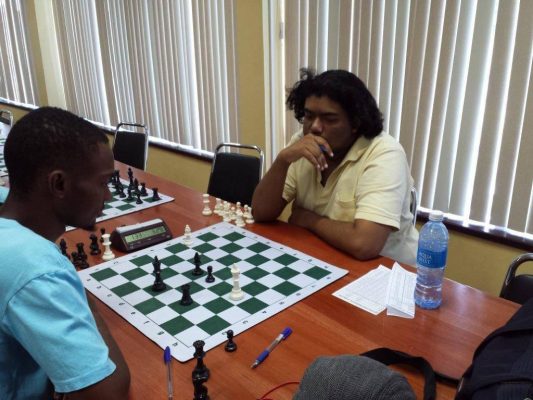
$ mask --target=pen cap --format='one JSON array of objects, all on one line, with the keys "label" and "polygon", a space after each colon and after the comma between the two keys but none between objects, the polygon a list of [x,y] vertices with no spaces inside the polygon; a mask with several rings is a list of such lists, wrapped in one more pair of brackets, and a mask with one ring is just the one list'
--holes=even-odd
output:
[{"label": "pen cap", "polygon": [[285,339],[292,333],[292,329],[289,327],[286,328],[282,331],[283,339]]},{"label": "pen cap", "polygon": [[171,361],[171,352],[169,347],[167,346],[164,351],[164,362],[167,363]]}]

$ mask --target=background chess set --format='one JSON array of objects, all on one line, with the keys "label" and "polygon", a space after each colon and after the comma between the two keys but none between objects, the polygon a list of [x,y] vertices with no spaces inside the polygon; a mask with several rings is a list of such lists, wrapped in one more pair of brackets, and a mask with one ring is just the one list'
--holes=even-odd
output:
[{"label": "background chess set", "polygon": [[[127,197],[121,198],[115,189],[112,183],[108,183],[110,192],[111,190],[112,198],[110,201],[106,202],[101,216],[96,219],[96,223],[106,220],[159,205],[165,203],[173,201],[174,198],[159,192],[158,193],[160,200],[153,200],[153,191],[147,187],[147,196],[141,196],[142,204],[136,204],[137,199],[135,195],[133,200],[127,200]],[[121,178],[122,185],[127,189],[129,182]],[[65,229],[68,231],[75,229],[74,227],[69,226]]]},{"label": "background chess set", "polygon": [[[173,357],[183,362],[192,358],[194,352],[193,343],[197,340],[204,340],[206,351],[225,341],[227,330],[232,329],[236,335],[274,315],[326,286],[345,275],[347,271],[226,222],[222,222],[192,233],[192,243],[189,247],[183,244],[183,236],[79,272],[80,277],[86,288],[163,349],[170,345]],[[236,302],[229,299],[233,280],[229,269],[235,263],[240,270],[240,283],[245,298]],[[152,291],[154,280],[152,261],[156,255],[161,262],[161,275],[167,287],[163,292]],[[205,282],[206,272],[201,276],[191,275],[194,268],[194,255],[197,251],[201,256],[202,268],[205,272],[208,265],[213,266],[214,283]],[[180,287],[184,284],[190,284],[193,305],[182,307]]]}]

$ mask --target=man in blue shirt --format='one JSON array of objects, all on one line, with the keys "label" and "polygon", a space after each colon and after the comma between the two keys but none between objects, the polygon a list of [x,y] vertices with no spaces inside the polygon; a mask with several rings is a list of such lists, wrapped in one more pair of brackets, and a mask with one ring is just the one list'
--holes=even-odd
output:
[{"label": "man in blue shirt", "polygon": [[118,399],[127,398],[129,387],[129,370],[117,345],[95,308],[90,306],[83,286],[72,264],[63,256],[55,243],[67,225],[88,229],[92,228],[106,201],[111,197],[107,184],[115,166],[106,135],[92,124],[66,111],[55,108],[45,107],[31,112],[21,119],[12,129],[5,144],[4,155],[9,174],[10,190],[4,204],[0,209],[0,399],[18,399],[51,398],[54,392],[67,394],[68,399]]}]

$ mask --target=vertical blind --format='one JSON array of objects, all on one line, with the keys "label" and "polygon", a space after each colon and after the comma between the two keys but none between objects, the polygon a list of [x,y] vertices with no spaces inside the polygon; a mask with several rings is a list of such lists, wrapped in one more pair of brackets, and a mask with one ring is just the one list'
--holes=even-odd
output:
[{"label": "vertical blind", "polygon": [[30,45],[25,23],[26,15],[26,2],[22,0],[0,0],[0,97],[21,103],[30,104],[37,104],[37,94],[33,68],[33,61],[31,55]]},{"label": "vertical blind", "polygon": [[63,78],[68,108],[84,117],[113,126],[120,122],[136,122],[146,124],[152,138],[170,144],[174,143],[194,149],[212,151],[221,141],[238,141],[237,88],[233,0],[201,0],[189,1],[105,0],[77,1],[55,0],[53,4]]},{"label": "vertical blind", "polygon": [[[487,227],[501,227],[523,234],[533,234],[533,85],[531,80],[533,55],[533,1],[529,0],[329,0],[280,0],[269,5],[270,32],[282,33],[270,35],[269,55],[282,73],[270,76],[273,93],[278,93],[298,80],[300,67],[311,67],[319,72],[335,68],[351,70],[365,82],[377,100],[385,118],[385,129],[402,144],[406,152],[422,207],[428,209],[439,209],[458,219]],[[272,150],[276,154],[299,125],[284,108],[283,98],[272,99],[271,118],[281,122],[272,131]]]}]

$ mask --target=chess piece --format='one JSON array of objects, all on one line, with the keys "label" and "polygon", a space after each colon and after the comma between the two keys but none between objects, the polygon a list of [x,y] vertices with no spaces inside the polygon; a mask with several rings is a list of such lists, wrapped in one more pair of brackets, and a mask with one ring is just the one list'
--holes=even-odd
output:
[{"label": "chess piece", "polygon": [[241,210],[242,209],[237,209],[236,213],[236,217],[235,222],[236,226],[240,227],[244,227],[246,225],[243,218],[243,214]]},{"label": "chess piece", "polygon": [[67,252],[67,244],[64,238],[63,237],[60,241],[60,245],[61,253],[70,260],[70,257],[68,253]]},{"label": "chess piece", "polygon": [[107,261],[115,258],[115,254],[111,251],[110,246],[111,245],[110,238],[110,234],[106,233],[105,232],[102,236],[103,239],[104,251],[102,258],[105,261]]},{"label": "chess piece", "polygon": [[131,202],[131,201],[135,200],[133,196],[133,192],[131,188],[132,187],[128,187],[127,191],[128,195],[126,199],[126,201]]},{"label": "chess piece", "polygon": [[193,302],[192,298],[190,294],[190,286],[189,284],[185,284],[181,286],[182,293],[182,297],[180,301],[180,304],[186,306],[191,305]]},{"label": "chess piece", "polygon": [[166,285],[163,281],[161,277],[161,263],[158,258],[157,255],[153,260],[152,264],[154,268],[155,281],[152,287],[152,290],[156,292],[160,292],[165,290],[166,289]]},{"label": "chess piece", "polygon": [[191,230],[188,224],[187,226],[186,224],[185,228],[183,240],[183,244],[184,244],[189,247],[191,246],[193,242],[191,236]]},{"label": "chess piece", "polygon": [[214,278],[212,271],[213,273],[213,268],[212,266],[208,266],[207,269],[207,276],[205,280],[208,283],[213,283],[215,280],[215,276]]},{"label": "chess piece", "polygon": [[232,291],[231,291],[229,296],[230,300],[236,301],[240,300],[244,297],[244,293],[240,287],[239,279],[240,273],[240,271],[234,263],[231,268],[231,272],[233,281],[233,286]]},{"label": "chess piece", "polygon": [[142,204],[143,202],[141,198],[141,196],[140,192],[138,192],[136,193],[137,201],[136,199],[136,204]]},{"label": "chess piece", "polygon": [[93,233],[92,234],[91,232],[90,237],[91,242],[89,246],[91,255],[97,255],[101,253],[101,251],[98,244],[98,240],[97,236]]},{"label": "chess piece", "polygon": [[141,182],[141,188],[140,192],[141,196],[146,197],[144,196],[148,196],[148,193],[146,189],[146,184],[145,182]]},{"label": "chess piece", "polygon": [[237,351],[237,346],[235,342],[233,340],[234,333],[233,330],[229,330],[225,333],[227,333],[227,338],[228,340],[225,346],[225,351],[230,352],[234,352],[236,349]]},{"label": "chess piece", "polygon": [[223,207],[223,211],[222,215],[224,223],[225,222],[230,222],[231,220],[230,204],[226,201],[224,201]]},{"label": "chess piece", "polygon": [[204,362],[205,352],[203,349],[205,342],[202,340],[198,340],[193,343],[193,346],[195,349],[194,357],[196,358],[197,362],[196,366],[192,372],[192,376],[193,380],[196,379],[202,379],[205,383],[209,379],[210,373],[209,369],[206,366]]},{"label": "chess piece", "polygon": [[203,275],[204,271],[201,268],[201,262],[200,255],[196,251],[194,258],[195,269],[192,271],[192,275],[196,276],[200,276]]},{"label": "chess piece", "polygon": [[124,192],[124,186],[121,184],[118,185],[119,189],[119,198],[126,198],[126,194]]},{"label": "chess piece", "polygon": [[202,213],[202,215],[207,216],[212,215],[212,212],[209,206],[210,201],[209,200],[209,195],[207,194],[203,194],[203,201],[204,207]]},{"label": "chess piece", "polygon": [[158,194],[158,188],[152,188],[153,193],[152,196],[152,201],[157,201],[161,200],[160,196]]},{"label": "chess piece", "polygon": [[252,224],[255,222],[253,218],[252,211],[252,207],[248,207],[244,217],[247,224]]},{"label": "chess piece", "polygon": [[104,241],[103,235],[104,235],[106,231],[105,228],[100,228],[100,232],[101,236],[100,238],[100,242],[103,243]]},{"label": "chess piece", "polygon": [[208,395],[208,389],[204,386],[205,380],[199,377],[193,377],[194,395],[193,400],[210,400],[210,398]]},{"label": "chess piece", "polygon": [[222,202],[220,198],[216,198],[215,202],[215,206],[214,211],[215,214],[220,216],[222,213]]}]

